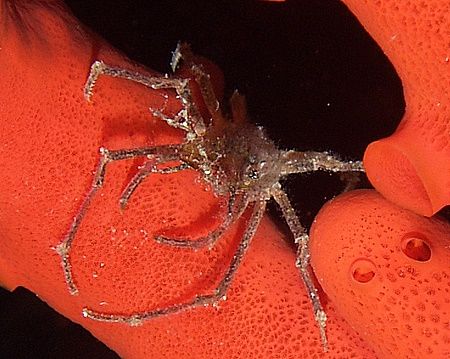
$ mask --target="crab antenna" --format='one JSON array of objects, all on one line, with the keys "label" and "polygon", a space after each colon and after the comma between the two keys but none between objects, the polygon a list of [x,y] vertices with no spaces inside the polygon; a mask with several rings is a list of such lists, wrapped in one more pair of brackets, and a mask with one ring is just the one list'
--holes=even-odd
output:
[{"label": "crab antenna", "polygon": [[283,162],[282,175],[298,173],[312,172],[320,170],[334,172],[365,172],[362,161],[343,161],[327,152],[305,151],[305,152],[289,150],[291,151],[284,151],[282,155]]}]

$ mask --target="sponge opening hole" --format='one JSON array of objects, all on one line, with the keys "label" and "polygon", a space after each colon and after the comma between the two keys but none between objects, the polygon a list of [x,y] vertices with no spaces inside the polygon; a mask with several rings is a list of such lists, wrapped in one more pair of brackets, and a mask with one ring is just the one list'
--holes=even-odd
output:
[{"label": "sponge opening hole", "polygon": [[406,235],[403,239],[401,243],[401,250],[407,257],[416,261],[423,262],[428,262],[431,258],[431,249],[426,238],[423,234],[415,232],[416,233],[410,233]]},{"label": "sponge opening hole", "polygon": [[351,275],[354,280],[359,283],[367,283],[371,281],[375,276],[375,266],[373,262],[365,258],[361,258],[356,260],[353,264],[351,268]]}]

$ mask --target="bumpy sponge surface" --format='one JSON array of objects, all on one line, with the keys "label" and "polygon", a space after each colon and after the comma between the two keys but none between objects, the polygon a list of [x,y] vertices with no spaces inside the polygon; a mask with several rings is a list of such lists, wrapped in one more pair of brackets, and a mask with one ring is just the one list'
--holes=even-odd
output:
[{"label": "bumpy sponge surface", "polygon": [[[162,109],[169,115],[179,110],[180,105],[172,92],[153,91],[128,81],[104,77],[98,80],[91,103],[87,103],[83,97],[83,87],[93,61],[98,60],[151,75],[151,71],[136,65],[87,30],[73,18],[59,1],[4,1],[0,2],[0,88],[1,131],[0,184],[0,282],[11,289],[21,285],[33,291],[58,311],[86,328],[125,358],[318,358],[324,356],[310,305],[295,265],[294,250],[284,241],[281,233],[268,219],[264,219],[226,300],[217,307],[203,308],[147,322],[140,327],[96,322],[82,317],[82,308],[86,306],[105,313],[130,314],[181,302],[213,289],[220,279],[245,228],[247,214],[235,225],[212,251],[204,250],[196,252],[164,246],[152,240],[155,234],[195,237],[204,235],[222,220],[226,207],[225,202],[208,191],[195,171],[148,178],[137,190],[125,211],[120,211],[118,201],[121,191],[142,162],[133,160],[110,164],[104,186],[93,202],[74,241],[71,254],[73,274],[81,295],[74,297],[69,294],[55,247],[63,239],[82,200],[91,186],[94,170],[99,159],[99,148],[119,149],[181,142],[184,134],[150,115],[149,108]],[[374,358],[374,354],[328,304],[330,351],[326,358]]]},{"label": "bumpy sponge surface", "polygon": [[449,44],[450,32],[450,2],[446,0],[432,0],[428,1],[414,0],[403,1],[391,0],[343,0],[381,47],[395,67],[402,81],[406,105],[404,118],[393,135],[370,144],[365,151],[364,162],[368,176],[375,188],[387,198],[396,204],[420,214],[430,216],[450,203],[450,51]]},{"label": "bumpy sponge surface", "polygon": [[327,204],[320,212],[312,229],[312,261],[317,276],[325,291],[338,310],[375,350],[379,358],[450,358],[450,225],[442,220],[425,218],[391,204],[374,191],[360,190],[342,195]]}]

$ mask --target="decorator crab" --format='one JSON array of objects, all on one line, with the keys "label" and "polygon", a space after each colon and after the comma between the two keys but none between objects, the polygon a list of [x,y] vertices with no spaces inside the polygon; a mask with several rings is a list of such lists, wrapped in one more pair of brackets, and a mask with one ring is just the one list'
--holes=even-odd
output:
[{"label": "decorator crab", "polygon": [[[84,93],[86,100],[90,101],[97,78],[102,75],[121,78],[136,82],[155,90],[173,88],[183,107],[175,116],[169,117],[159,110],[152,110],[153,114],[171,126],[186,131],[185,141],[179,144],[116,150],[100,148],[100,159],[93,182],[76,215],[65,238],[56,248],[61,259],[66,283],[71,294],[75,295],[79,292],[73,276],[70,258],[70,250],[78,230],[94,196],[103,184],[107,165],[112,162],[140,157],[146,158],[146,162],[129,182],[119,200],[120,207],[125,208],[135,189],[151,174],[172,174],[188,169],[197,170],[205,182],[210,185],[216,195],[228,197],[228,210],[221,224],[202,238],[169,238],[160,235],[154,239],[163,245],[193,249],[213,246],[248,207],[252,212],[246,228],[229,266],[217,287],[209,294],[198,295],[186,302],[166,307],[128,315],[96,312],[88,308],[83,309],[84,316],[97,321],[123,323],[136,325],[150,319],[192,309],[201,306],[213,305],[225,297],[265,212],[267,202],[273,198],[279,206],[298,247],[296,263],[312,304],[324,348],[327,349],[326,326],[326,315],[321,304],[312,277],[310,265],[309,238],[280,183],[281,179],[291,174],[312,172],[320,170],[334,172],[364,172],[361,161],[343,161],[326,152],[281,150],[267,137],[263,128],[248,122],[244,97],[235,92],[230,99],[231,116],[224,114],[214,93],[209,76],[200,64],[196,63],[188,45],[179,43],[173,55],[171,66],[174,71],[181,60],[188,67],[193,79],[158,76],[147,76],[121,68],[110,66],[100,61],[94,62],[85,86]],[[211,118],[207,125],[191,93],[190,81],[195,81]]]}]

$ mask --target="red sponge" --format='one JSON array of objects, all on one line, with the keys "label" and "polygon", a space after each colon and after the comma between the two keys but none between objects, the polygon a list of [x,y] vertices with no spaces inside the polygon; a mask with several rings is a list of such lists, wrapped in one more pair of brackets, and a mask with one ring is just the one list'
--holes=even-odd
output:
[{"label": "red sponge", "polygon": [[377,190],[394,203],[423,215],[430,216],[450,203],[450,52],[449,48],[450,2],[446,0],[411,0],[407,1],[389,0],[343,0],[377,42],[395,67],[402,81],[406,104],[405,115],[395,133],[388,137],[371,143],[366,150],[364,162],[369,179]]},{"label": "red sponge", "polygon": [[[149,74],[149,70],[137,66],[86,29],[73,18],[59,1],[31,0],[0,1],[0,117],[1,121],[0,196],[0,282],[12,289],[21,285],[31,290],[57,310],[74,321],[80,323],[124,358],[317,358],[324,355],[308,298],[295,265],[295,254],[273,223],[264,218],[225,301],[217,308],[203,308],[146,322],[140,327],[102,323],[81,317],[83,305],[105,313],[129,314],[177,303],[212,289],[220,279],[244,230],[245,217],[235,225],[212,251],[204,250],[196,252],[161,245],[152,240],[155,234],[183,235],[193,237],[204,235],[218,224],[226,210],[225,202],[207,191],[195,170],[164,176],[156,175],[146,180],[137,190],[123,213],[119,209],[118,197],[139,163],[132,161],[111,164],[107,170],[105,185],[94,200],[76,236],[71,253],[74,278],[80,291],[80,296],[71,296],[65,283],[59,257],[54,249],[63,239],[78,208],[91,185],[101,146],[116,149],[180,142],[183,134],[150,115],[149,107],[175,113],[180,105],[171,92],[153,91],[129,81],[105,77],[99,78],[90,104],[83,97],[83,86],[93,61],[97,60]],[[373,353],[329,305],[326,309],[329,317],[330,358],[374,358]]]},{"label": "red sponge", "polygon": [[312,261],[316,275],[330,299],[345,318],[364,338],[376,352],[379,358],[450,358],[450,225],[442,220],[425,218],[391,204],[374,191],[361,190],[342,195],[330,202],[321,210],[311,231]]}]

